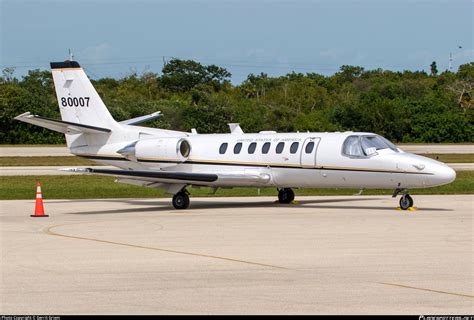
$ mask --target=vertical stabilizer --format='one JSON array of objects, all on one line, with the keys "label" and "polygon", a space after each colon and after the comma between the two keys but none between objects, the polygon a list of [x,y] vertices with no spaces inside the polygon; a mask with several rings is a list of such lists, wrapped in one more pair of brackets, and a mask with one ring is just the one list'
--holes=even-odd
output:
[{"label": "vertical stabilizer", "polygon": [[77,61],[66,61],[64,62],[52,62],[51,66],[54,83],[62,120],[80,124],[107,128],[113,129],[119,126],[113,118],[87,76]]}]

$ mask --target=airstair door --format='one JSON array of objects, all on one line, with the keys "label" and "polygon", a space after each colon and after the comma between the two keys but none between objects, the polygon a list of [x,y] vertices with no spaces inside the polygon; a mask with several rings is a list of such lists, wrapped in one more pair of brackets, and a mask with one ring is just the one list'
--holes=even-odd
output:
[{"label": "airstair door", "polygon": [[315,167],[317,164],[316,160],[317,156],[317,151],[320,140],[320,138],[315,137],[311,137],[304,140],[302,148],[301,147],[300,164],[304,167]]}]

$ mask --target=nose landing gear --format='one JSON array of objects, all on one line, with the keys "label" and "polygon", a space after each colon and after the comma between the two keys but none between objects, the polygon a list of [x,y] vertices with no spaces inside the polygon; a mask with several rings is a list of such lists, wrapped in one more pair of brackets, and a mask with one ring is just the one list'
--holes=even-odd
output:
[{"label": "nose landing gear", "polygon": [[408,190],[404,189],[396,189],[393,194],[392,197],[396,197],[400,192],[403,192],[403,194],[399,201],[400,207],[403,210],[407,210],[412,207],[413,207],[414,202],[412,197],[409,195]]},{"label": "nose landing gear", "polygon": [[278,193],[278,199],[280,203],[284,204],[288,204],[292,202],[294,200],[295,196],[295,195],[291,188],[282,188],[284,189],[280,189]]},{"label": "nose landing gear", "polygon": [[399,203],[402,210],[406,210],[413,206],[414,202],[412,198],[409,194],[404,194],[400,199]]}]

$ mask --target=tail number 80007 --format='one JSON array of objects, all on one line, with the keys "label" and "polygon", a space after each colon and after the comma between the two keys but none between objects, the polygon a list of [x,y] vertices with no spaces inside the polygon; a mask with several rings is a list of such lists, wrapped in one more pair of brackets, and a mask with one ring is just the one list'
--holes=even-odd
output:
[{"label": "tail number 80007", "polygon": [[89,103],[90,97],[67,97],[69,98],[62,97],[61,100],[61,105],[64,107],[89,107]]}]

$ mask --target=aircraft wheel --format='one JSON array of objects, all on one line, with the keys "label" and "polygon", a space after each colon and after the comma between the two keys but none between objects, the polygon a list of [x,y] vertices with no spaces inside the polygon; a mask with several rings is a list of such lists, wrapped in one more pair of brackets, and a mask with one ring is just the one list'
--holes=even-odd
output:
[{"label": "aircraft wheel", "polygon": [[172,202],[174,207],[174,208],[179,210],[182,209],[186,209],[189,207],[190,201],[189,197],[186,192],[182,191],[177,193],[173,196]]},{"label": "aircraft wheel", "polygon": [[406,210],[411,207],[413,206],[414,202],[411,196],[407,194],[404,194],[400,199],[400,207],[402,210]]},{"label": "aircraft wheel", "polygon": [[284,188],[280,190],[279,189],[278,198],[280,203],[285,204],[291,203],[294,200],[295,196],[293,191],[289,188]]}]

